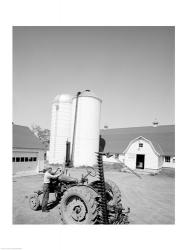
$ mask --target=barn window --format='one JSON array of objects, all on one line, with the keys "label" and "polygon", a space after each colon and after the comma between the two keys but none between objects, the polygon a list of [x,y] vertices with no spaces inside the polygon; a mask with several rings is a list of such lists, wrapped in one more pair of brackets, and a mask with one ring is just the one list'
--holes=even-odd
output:
[{"label": "barn window", "polygon": [[16,157],[16,162],[20,162],[20,157]]},{"label": "barn window", "polygon": [[21,162],[24,162],[24,157],[21,157]]},{"label": "barn window", "polygon": [[37,159],[38,158],[34,157],[33,156],[32,161],[37,161]]},{"label": "barn window", "polygon": [[28,162],[28,157],[25,157],[25,162]]},{"label": "barn window", "polygon": [[170,156],[165,156],[165,162],[170,162]]},{"label": "barn window", "polygon": [[12,162],[15,162],[15,157],[13,157],[12,160]]},{"label": "barn window", "polygon": [[139,147],[143,147],[143,143],[139,143]]},{"label": "barn window", "polygon": [[30,156],[29,161],[32,161],[32,157],[31,158]]}]

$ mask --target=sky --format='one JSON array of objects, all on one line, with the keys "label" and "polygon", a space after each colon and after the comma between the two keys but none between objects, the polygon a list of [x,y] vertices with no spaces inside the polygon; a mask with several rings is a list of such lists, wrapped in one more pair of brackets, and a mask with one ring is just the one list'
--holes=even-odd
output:
[{"label": "sky", "polygon": [[57,94],[69,94],[74,95],[79,91],[89,89],[102,99],[101,114],[101,129],[106,125],[110,128],[130,127],[139,126],[150,126],[155,118],[158,120],[160,125],[175,124],[175,99],[174,101],[175,93],[175,32],[174,27],[64,27],[41,27],[13,27],[13,122],[16,124],[30,126],[35,123],[43,128],[50,129],[52,101]]}]

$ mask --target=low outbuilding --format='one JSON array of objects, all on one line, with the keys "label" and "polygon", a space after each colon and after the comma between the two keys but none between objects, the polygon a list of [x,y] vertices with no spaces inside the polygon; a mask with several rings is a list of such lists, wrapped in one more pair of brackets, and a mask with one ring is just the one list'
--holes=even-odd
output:
[{"label": "low outbuilding", "polygon": [[12,148],[13,152],[12,153],[13,175],[17,174],[38,173],[38,172],[43,170],[44,168],[44,160],[46,152],[46,148],[45,146],[35,135],[28,127],[12,124],[13,130],[13,143]]}]

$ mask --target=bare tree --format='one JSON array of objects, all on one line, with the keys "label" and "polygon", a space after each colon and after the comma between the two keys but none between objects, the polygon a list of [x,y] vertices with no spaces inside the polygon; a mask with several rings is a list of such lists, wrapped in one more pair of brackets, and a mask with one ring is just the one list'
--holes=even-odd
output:
[{"label": "bare tree", "polygon": [[31,124],[31,129],[38,138],[44,143],[49,144],[50,140],[50,130],[48,129],[43,129],[38,125],[33,124],[32,126]]}]

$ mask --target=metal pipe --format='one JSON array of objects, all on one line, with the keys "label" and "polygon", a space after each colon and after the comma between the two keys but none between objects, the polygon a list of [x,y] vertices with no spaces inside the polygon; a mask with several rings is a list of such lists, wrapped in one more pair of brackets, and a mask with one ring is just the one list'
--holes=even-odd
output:
[{"label": "metal pipe", "polygon": [[76,104],[75,109],[74,124],[73,133],[72,144],[71,159],[71,161],[70,166],[73,167],[74,163],[74,158],[75,144],[76,132],[77,122],[78,106],[78,99],[81,93],[82,94],[84,92],[90,92],[90,90],[85,90],[81,92],[77,92],[76,97]]},{"label": "metal pipe", "polygon": [[66,155],[65,166],[68,167],[69,167],[71,161],[70,160],[70,143],[67,139],[66,144]]}]

